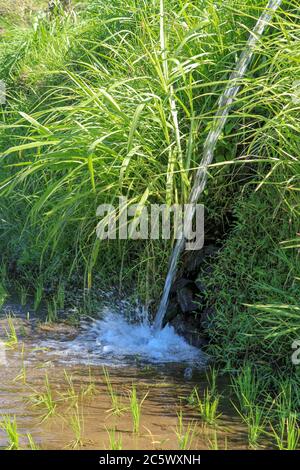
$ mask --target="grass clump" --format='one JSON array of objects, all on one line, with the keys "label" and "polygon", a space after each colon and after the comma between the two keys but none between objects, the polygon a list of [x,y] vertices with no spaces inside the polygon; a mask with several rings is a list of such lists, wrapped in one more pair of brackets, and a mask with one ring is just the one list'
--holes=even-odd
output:
[{"label": "grass clump", "polygon": [[64,378],[68,388],[61,395],[63,400],[65,400],[69,402],[71,407],[75,407],[78,406],[79,398],[79,394],[76,392],[74,384],[73,377],[64,370]]},{"label": "grass clump", "polygon": [[272,426],[272,435],[274,438],[276,446],[279,450],[295,450],[299,449],[300,432],[299,423],[296,415],[292,414],[288,417],[281,416],[277,422],[276,428]]},{"label": "grass clump", "polygon": [[261,397],[267,384],[258,376],[257,371],[251,364],[245,363],[237,375],[231,377],[233,391],[238,400],[240,408],[244,411],[246,411],[253,405],[257,402],[259,397]]},{"label": "grass clump", "polygon": [[42,422],[46,421],[49,418],[55,414],[57,406],[50,384],[49,379],[47,373],[44,382],[44,386],[45,390],[41,392],[42,391],[36,391],[30,396],[30,400],[34,407],[41,407],[45,409],[45,413],[42,417]]},{"label": "grass clump", "polygon": [[74,434],[74,438],[70,444],[69,446],[73,449],[77,449],[83,446],[83,438],[84,422],[83,413],[79,411],[79,407],[77,402],[70,418],[70,426]]},{"label": "grass clump", "polygon": [[196,425],[193,423],[188,423],[186,427],[184,423],[183,413],[181,409],[180,411],[177,416],[178,416],[178,422],[176,427],[175,432],[177,438],[178,446],[179,450],[190,450],[193,444],[195,437],[196,429]]},{"label": "grass clump", "polygon": [[111,401],[111,408],[109,411],[110,414],[121,416],[125,410],[125,408],[122,404],[119,397],[115,391],[112,385],[109,373],[107,369],[108,368],[103,367],[103,372],[107,388],[108,393]]},{"label": "grass clump", "polygon": [[10,348],[14,348],[15,347],[19,344],[19,340],[18,337],[14,323],[13,317],[11,316],[6,317],[7,323],[7,327],[5,327],[6,338],[5,345]]},{"label": "grass clump", "polygon": [[37,445],[32,436],[30,433],[27,433],[27,436],[29,448],[31,450],[40,450],[39,446]]},{"label": "grass clump", "polygon": [[249,447],[254,449],[258,448],[259,443],[259,439],[265,435],[267,430],[268,423],[267,422],[268,414],[271,412],[267,408],[260,404],[249,404],[247,410],[243,412],[240,411],[236,408],[243,421],[247,425]]},{"label": "grass clump", "polygon": [[116,435],[116,431],[114,427],[113,429],[107,431],[109,438],[109,449],[114,451],[121,450],[123,449],[122,438],[123,437],[119,434],[120,435]]},{"label": "grass clump", "polygon": [[2,416],[2,421],[1,419],[0,426],[1,428],[6,434],[8,442],[7,449],[10,450],[20,450],[20,436],[18,430],[16,418],[15,415],[12,419],[10,416]]},{"label": "grass clump", "polygon": [[130,404],[130,408],[132,419],[133,433],[138,434],[140,430],[140,424],[141,418],[142,406],[148,394],[147,392],[141,400],[140,401],[137,395],[137,392],[136,387],[133,383],[131,391],[129,393]]},{"label": "grass clump", "polygon": [[91,397],[95,395],[97,391],[97,387],[95,381],[92,376],[91,368],[89,368],[89,379],[87,383],[81,387],[81,395],[84,397]]},{"label": "grass clump", "polygon": [[196,407],[202,419],[209,424],[215,424],[217,420],[221,415],[218,411],[220,399],[220,395],[213,395],[209,389],[205,390],[202,397],[200,396],[197,388],[195,388]]}]

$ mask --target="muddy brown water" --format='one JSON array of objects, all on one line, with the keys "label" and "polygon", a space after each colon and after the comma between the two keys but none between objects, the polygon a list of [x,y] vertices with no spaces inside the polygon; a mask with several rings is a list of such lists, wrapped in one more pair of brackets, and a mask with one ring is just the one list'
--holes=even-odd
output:
[{"label": "muddy brown water", "polygon": [[[0,365],[0,416],[16,417],[21,447],[25,449],[29,447],[27,434],[30,434],[39,449],[71,449],[74,445],[75,437],[71,418],[78,414],[81,425],[81,441],[78,448],[89,449],[111,449],[109,433],[115,432],[116,439],[122,439],[122,449],[179,449],[178,428],[178,414],[182,413],[184,431],[190,426],[194,430],[192,442],[187,446],[193,449],[204,449],[213,447],[217,436],[218,448],[247,448],[247,433],[240,420],[228,400],[228,385],[225,379],[218,383],[220,392],[223,396],[220,409],[222,415],[213,426],[205,424],[196,409],[191,406],[187,400],[196,385],[201,392],[208,386],[205,370],[194,368],[192,378],[187,377],[187,365],[183,363],[155,364],[140,364],[135,362],[121,366],[107,366],[112,386],[122,406],[122,415],[112,413],[112,405],[101,365],[77,364],[72,355],[72,362],[64,361],[53,351],[37,347],[37,338],[43,337],[63,341],[76,334],[74,330],[62,327],[52,328],[33,329],[31,323],[14,317],[14,322],[19,338],[18,344],[5,347],[5,362]],[[142,406],[140,428],[139,433],[134,433],[131,413],[129,409],[129,397],[134,383],[140,400],[146,396]],[[38,395],[45,391],[45,379],[47,375],[56,405],[54,414],[46,419],[46,406],[34,404]],[[4,430],[0,430],[0,448],[6,448],[8,444],[7,436]],[[6,320],[1,320],[0,325],[0,339],[7,341],[5,330]]]}]

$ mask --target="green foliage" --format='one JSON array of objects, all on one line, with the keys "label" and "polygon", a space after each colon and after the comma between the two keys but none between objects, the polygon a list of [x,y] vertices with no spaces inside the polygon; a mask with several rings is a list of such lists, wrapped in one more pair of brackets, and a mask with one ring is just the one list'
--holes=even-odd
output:
[{"label": "green foliage", "polygon": [[139,434],[140,430],[140,424],[141,418],[142,406],[148,394],[147,392],[142,399],[139,399],[137,395],[136,385],[134,383],[129,393],[130,407],[131,414],[132,418],[133,433]]},{"label": "green foliage", "polygon": [[6,339],[5,344],[7,347],[14,348],[18,345],[19,342],[18,337],[14,323],[13,317],[9,315],[9,316],[6,317],[7,325],[5,328]]},{"label": "green foliage", "polygon": [[[260,2],[254,7],[251,2],[235,1],[232,9],[232,0],[220,1],[205,0],[199,5],[186,1],[136,2],[132,0],[108,2],[97,0],[68,14],[58,15],[51,19],[42,16],[21,36],[13,50],[8,49],[3,58],[5,79],[10,81],[8,103],[3,112],[0,140],[3,156],[1,160],[0,207],[3,218],[0,227],[0,242],[5,244],[4,259],[14,260],[18,276],[30,278],[32,288],[42,272],[45,285],[54,284],[58,278],[75,275],[84,280],[87,287],[91,287],[94,273],[99,271],[102,287],[110,283],[132,286],[134,282],[138,291],[148,300],[158,296],[172,243],[125,241],[98,242],[95,233],[97,224],[96,207],[102,203],[115,203],[121,195],[128,197],[130,202],[159,203],[187,202],[194,169],[199,161],[202,144],[207,134],[219,93],[224,87],[228,73],[247,38],[244,25],[251,28],[260,12]],[[236,143],[249,127],[243,108],[229,125],[218,147],[217,164],[232,161],[236,154]],[[215,218],[223,199],[219,193],[219,199],[213,197],[211,219]],[[252,73],[259,73],[262,64],[258,60]],[[243,107],[244,92],[239,106]],[[253,91],[249,83],[249,97]],[[254,110],[246,111],[253,116]]]},{"label": "green foliage", "polygon": [[283,370],[293,368],[291,358],[293,341],[299,337],[298,300],[300,271],[299,256],[299,141],[298,137],[299,119],[299,92],[297,84],[300,72],[299,64],[296,58],[299,52],[300,19],[293,2],[284,2],[280,18],[276,23],[276,41],[267,35],[263,38],[255,63],[262,61],[254,77],[245,84],[240,97],[242,101],[238,112],[243,114],[244,124],[238,129],[240,154],[249,161],[243,169],[244,162],[237,169],[237,161],[227,178],[222,169],[214,180],[221,182],[219,191],[223,192],[224,180],[230,186],[242,185],[242,191],[235,203],[232,229],[216,262],[213,273],[207,280],[208,290],[207,303],[213,312],[206,321],[207,332],[211,339],[211,352],[231,369],[243,363],[245,358],[259,365],[272,363]]},{"label": "green foliage", "polygon": [[[252,448],[257,448],[260,438],[266,431],[268,418],[272,408],[272,404],[270,404],[270,400],[266,399],[266,390],[270,381],[263,371],[258,372],[252,364],[245,363],[237,375],[231,377],[233,391],[235,396],[233,404],[238,413],[247,427],[249,446]],[[238,401],[238,405],[235,404],[236,398]]]},{"label": "green foliage", "polygon": [[40,450],[39,447],[34,440],[31,434],[29,433],[27,433],[28,445],[30,450]]},{"label": "green foliage", "polygon": [[200,396],[197,389],[195,389],[195,394],[197,401],[196,407],[202,419],[209,424],[214,424],[221,415],[218,411],[220,396],[218,395],[213,395],[209,389],[206,389],[202,397]]},{"label": "green foliage", "polygon": [[20,450],[20,438],[15,415],[12,419],[10,416],[2,416],[2,418],[0,424],[0,428],[4,430],[7,436],[8,443],[7,448],[9,450]]},{"label": "green foliage", "polygon": [[116,435],[116,431],[114,427],[113,429],[109,430],[108,428],[107,432],[109,437],[109,449],[115,451],[124,449],[123,448],[122,441],[122,437],[120,434]]},{"label": "green foliage", "polygon": [[281,417],[276,429],[272,428],[273,435],[276,443],[277,448],[280,450],[295,450],[299,449],[300,434],[300,430],[299,425],[297,419],[295,415],[291,415],[287,418]]},{"label": "green foliage", "polygon": [[241,369],[237,375],[231,377],[232,387],[237,398],[239,403],[239,407],[244,411],[246,411],[253,405],[254,405],[263,394],[267,386],[268,382],[264,375],[262,379],[258,374],[256,369],[252,365],[248,363],[244,363]]},{"label": "green foliage", "polygon": [[111,402],[111,409],[107,410],[113,415],[121,416],[125,410],[124,406],[122,404],[119,396],[115,391],[111,381],[110,375],[107,369],[103,365],[103,372],[106,385],[108,394],[110,398]]},{"label": "green foliage", "polygon": [[30,401],[34,407],[44,408],[45,412],[42,417],[42,422],[46,421],[49,418],[55,414],[57,406],[57,404],[54,398],[53,393],[49,381],[48,375],[46,373],[44,384],[45,391],[35,390],[34,389],[34,393],[30,396]]},{"label": "green foliage", "polygon": [[177,436],[178,446],[179,450],[190,450],[193,444],[194,438],[195,438],[196,428],[196,424],[192,423],[188,423],[186,426],[184,423],[183,413],[181,409],[178,415],[178,423],[175,430],[176,438]]},{"label": "green foliage", "polygon": [[300,269],[299,257],[295,249],[284,249],[282,242],[297,232],[297,220],[292,219],[288,210],[283,206],[283,202],[276,188],[268,186],[240,201],[236,210],[237,224],[217,260],[213,274],[207,282],[209,287],[208,304],[214,308],[214,314],[207,320],[206,327],[213,344],[211,349],[216,356],[227,363],[230,368],[248,358],[249,361],[264,363],[274,363],[291,366],[292,342],[298,338],[299,324],[297,316],[297,297]]},{"label": "green foliage", "polygon": [[83,446],[83,436],[82,438],[84,427],[84,423],[83,414],[82,410],[80,413],[78,403],[76,403],[72,414],[70,418],[70,426],[74,434],[74,438],[70,444],[69,446],[73,449],[77,449]]}]

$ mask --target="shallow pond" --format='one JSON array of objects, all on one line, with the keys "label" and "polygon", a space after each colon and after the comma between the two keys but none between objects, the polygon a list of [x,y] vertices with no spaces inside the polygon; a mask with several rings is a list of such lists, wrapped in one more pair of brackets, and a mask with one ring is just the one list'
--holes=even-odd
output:
[{"label": "shallow pond", "polygon": [[[217,448],[247,448],[247,433],[228,399],[228,385],[225,380],[218,380],[218,390],[222,395],[220,406],[221,416],[212,424],[205,423],[190,397],[196,385],[201,396],[208,385],[205,369],[206,359],[201,351],[191,347],[170,328],[156,335],[146,323],[132,325],[111,312],[104,312],[102,320],[92,323],[83,323],[79,330],[64,325],[40,326],[34,319],[28,320],[18,311],[12,321],[14,326],[9,325],[7,319],[0,320],[0,336],[3,340],[0,355],[0,416],[16,418],[21,448],[30,448],[30,440],[41,449],[110,449],[116,447],[127,449],[178,449],[184,447],[194,449]],[[0,430],[0,447],[5,448],[8,444],[6,430]],[[132,418],[139,405],[141,405],[139,424]],[[14,338],[13,327],[17,331],[18,341]],[[136,389],[137,401],[133,398]],[[138,429],[134,430],[134,421]]]}]

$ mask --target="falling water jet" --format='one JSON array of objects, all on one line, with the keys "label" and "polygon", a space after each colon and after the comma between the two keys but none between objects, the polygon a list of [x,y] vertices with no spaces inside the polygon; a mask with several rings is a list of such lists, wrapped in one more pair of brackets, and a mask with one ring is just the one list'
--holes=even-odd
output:
[{"label": "falling water jet", "polygon": [[[270,23],[273,16],[276,11],[280,6],[283,0],[270,0],[251,33],[244,50],[234,70],[229,79],[228,85],[219,99],[217,112],[214,118],[211,129],[204,144],[203,157],[195,177],[195,181],[190,195],[189,202],[192,206],[187,215],[187,220],[191,221],[195,212],[195,206],[205,188],[207,179],[207,169],[212,162],[216,145],[227,121],[232,105],[241,85],[240,81],[244,76],[251,61],[257,43]],[[154,330],[161,329],[168,304],[170,291],[176,273],[177,263],[185,245],[185,240],[183,230],[181,226],[181,236],[177,241],[169,262],[169,268],[164,287],[163,293],[153,326]]]}]

